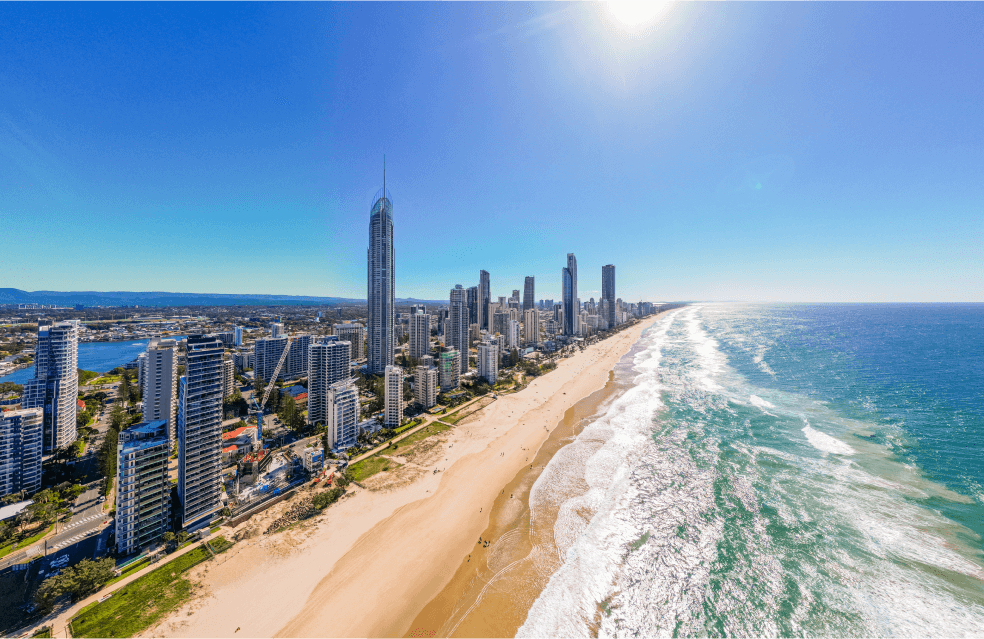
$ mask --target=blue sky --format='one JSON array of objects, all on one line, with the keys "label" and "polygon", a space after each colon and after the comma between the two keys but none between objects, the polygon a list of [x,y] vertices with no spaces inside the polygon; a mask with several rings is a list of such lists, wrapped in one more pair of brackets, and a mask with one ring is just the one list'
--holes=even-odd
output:
[{"label": "blue sky", "polygon": [[600,3],[91,4],[2,3],[0,21],[0,286],[36,290],[148,290],[364,296],[369,202],[382,183],[382,155],[395,204],[398,296],[444,299],[453,284],[475,285],[481,268],[490,270],[493,295],[507,295],[534,274],[539,298],[560,298],[560,274],[568,251],[577,254],[581,298],[599,297],[602,264],[617,266],[617,294],[627,300],[984,301],[984,6],[976,3],[679,3],[642,29],[627,29]]}]

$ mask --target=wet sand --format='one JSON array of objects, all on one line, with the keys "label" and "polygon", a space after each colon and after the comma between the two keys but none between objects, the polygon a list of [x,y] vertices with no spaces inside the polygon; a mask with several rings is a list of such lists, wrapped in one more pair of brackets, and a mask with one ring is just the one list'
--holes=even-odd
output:
[{"label": "wet sand", "polygon": [[[463,560],[451,581],[420,613],[411,625],[406,637],[513,637],[525,620],[528,611],[562,561],[552,541],[556,510],[538,508],[534,523],[529,505],[530,491],[551,458],[562,448],[570,443],[622,391],[612,371],[604,388],[579,401],[565,413],[561,422],[538,451],[531,467],[524,467],[504,489],[493,505],[489,522],[473,552]],[[588,488],[586,484],[580,488],[582,492]]]}]

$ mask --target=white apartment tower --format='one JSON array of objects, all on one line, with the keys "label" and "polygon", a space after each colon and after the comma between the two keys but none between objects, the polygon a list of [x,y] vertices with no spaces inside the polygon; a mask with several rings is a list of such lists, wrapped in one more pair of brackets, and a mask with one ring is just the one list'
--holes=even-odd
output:
[{"label": "white apartment tower", "polygon": [[478,345],[478,376],[484,379],[490,384],[494,385],[497,381],[498,373],[498,365],[500,353],[500,348],[498,343],[486,341]]},{"label": "white apartment tower", "polygon": [[527,345],[536,345],[539,341],[540,328],[539,323],[539,314],[537,310],[533,309],[524,310],[524,340]]},{"label": "white apartment tower", "polygon": [[385,395],[384,426],[388,428],[395,428],[399,427],[402,421],[403,413],[403,375],[402,368],[390,365],[385,368]]},{"label": "white apartment tower", "polygon": [[430,353],[430,328],[431,316],[419,311],[410,315],[410,323],[409,346],[410,358],[418,359]]},{"label": "white apartment tower", "polygon": [[23,491],[29,495],[39,490],[41,486],[42,468],[42,436],[44,413],[42,408],[29,408],[12,411],[0,412],[0,497]]},{"label": "white apartment tower", "polygon": [[414,400],[425,409],[429,409],[436,405],[436,400],[439,386],[438,381],[438,371],[436,367],[422,365],[416,367],[414,377]]},{"label": "white apartment tower", "polygon": [[331,385],[326,391],[324,404],[326,411],[326,422],[330,450],[342,450],[355,444],[357,436],[357,427],[359,415],[359,401],[358,390],[353,381],[347,379]]},{"label": "white apartment tower", "polygon": [[310,424],[329,423],[331,417],[332,387],[336,384],[350,378],[351,344],[345,341],[340,341],[337,336],[331,336],[322,343],[317,343],[309,345],[308,394],[308,420]]},{"label": "white apartment tower", "polygon": [[520,348],[520,324],[517,320],[510,319],[508,322],[507,328],[505,336],[506,340],[506,345],[508,349]]},{"label": "white apartment tower", "polygon": [[454,349],[460,354],[459,361],[459,377],[468,372],[469,334],[469,313],[467,303],[467,292],[460,284],[450,291],[450,304],[449,317],[446,326],[446,333],[445,346]]},{"label": "white apartment tower", "polygon": [[73,443],[77,437],[76,425],[78,382],[78,320],[71,320],[39,327],[35,358],[35,377],[24,384],[23,408],[43,408],[43,453],[52,453]]},{"label": "white apartment tower", "polygon": [[140,373],[142,398],[141,407],[144,421],[148,422],[162,420],[166,422],[168,435],[173,441],[176,434],[176,400],[177,342],[172,339],[155,338],[151,340],[141,359]]}]

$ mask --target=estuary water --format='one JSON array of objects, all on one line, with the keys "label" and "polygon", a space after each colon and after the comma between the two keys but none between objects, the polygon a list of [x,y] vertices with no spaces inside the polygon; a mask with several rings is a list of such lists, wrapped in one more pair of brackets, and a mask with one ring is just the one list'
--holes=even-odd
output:
[{"label": "estuary water", "polygon": [[760,306],[715,304],[686,307],[660,317],[615,372],[626,389],[546,466],[529,495],[531,518],[550,510],[553,533],[540,539],[561,562],[528,612],[519,636],[763,636],[954,636],[984,633],[984,305],[834,305]]},{"label": "estuary water", "polygon": [[[78,344],[78,367],[83,370],[87,370],[104,373],[133,361],[136,357],[146,349],[149,339],[142,340],[107,342],[87,342]],[[0,378],[0,382],[11,382],[22,384],[34,377],[35,369],[33,365],[27,368],[21,369]],[[172,339],[184,339],[183,335]]]}]

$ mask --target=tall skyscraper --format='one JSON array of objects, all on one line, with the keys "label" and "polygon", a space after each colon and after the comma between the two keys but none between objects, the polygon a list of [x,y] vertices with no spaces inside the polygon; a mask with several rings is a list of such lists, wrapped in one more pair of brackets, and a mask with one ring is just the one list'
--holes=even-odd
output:
[{"label": "tall skyscraper", "polygon": [[187,529],[194,529],[208,523],[209,517],[221,509],[221,478],[222,366],[224,350],[222,343],[215,336],[192,335],[187,338],[186,374],[180,380],[178,413],[179,469],[178,493],[182,526]]},{"label": "tall skyscraper", "polygon": [[430,352],[430,325],[431,315],[421,312],[410,315],[409,352],[412,358],[418,359]]},{"label": "tall skyscraper", "polygon": [[450,310],[445,341],[445,345],[458,351],[461,355],[459,359],[459,376],[468,372],[469,330],[466,292],[460,284],[450,291]]},{"label": "tall skyscraper", "polygon": [[155,338],[150,341],[141,362],[140,374],[142,399],[142,412],[144,421],[164,420],[167,424],[167,433],[172,442],[176,434],[176,400],[177,342],[172,339],[163,339]]},{"label": "tall skyscraper", "polygon": [[467,289],[467,302],[469,313],[468,324],[478,324],[478,286],[474,286]]},{"label": "tall skyscraper", "polygon": [[394,334],[395,314],[395,269],[393,207],[391,198],[385,187],[385,166],[383,188],[376,194],[370,213],[370,242],[368,250],[368,355],[367,369],[370,374],[382,374],[386,367],[394,363],[395,338]]},{"label": "tall skyscraper", "polygon": [[280,322],[274,322],[270,324],[271,330],[271,338],[275,339],[284,336],[284,325]]},{"label": "tall skyscraper", "polygon": [[339,340],[335,335],[320,343],[313,343],[309,347],[308,396],[308,420],[310,424],[328,423],[330,419],[330,404],[333,399],[330,390],[336,384],[350,378],[351,346],[349,342]]},{"label": "tall skyscraper", "polygon": [[615,291],[615,266],[611,264],[602,267],[602,299],[606,301],[606,314],[605,319],[609,328],[613,328],[616,324],[616,306],[615,302],[616,298]]},{"label": "tall skyscraper", "polygon": [[78,382],[78,320],[71,320],[39,327],[35,358],[35,376],[24,385],[23,408],[43,408],[43,453],[52,453],[73,443],[77,437],[76,425]]},{"label": "tall skyscraper", "polygon": [[522,306],[524,312],[534,308],[534,297],[535,295],[534,276],[526,276],[524,284],[523,307]]},{"label": "tall skyscraper", "polygon": [[168,473],[168,460],[171,453],[171,440],[166,420],[155,420],[135,425],[119,433],[117,452],[116,505],[115,527],[117,548],[120,555],[130,554],[159,540],[170,530],[170,485]]},{"label": "tall skyscraper", "polygon": [[12,411],[0,412],[0,497],[23,491],[29,495],[41,489],[42,465],[42,436],[44,412],[40,407]]},{"label": "tall skyscraper", "polygon": [[580,332],[579,322],[580,314],[578,306],[577,285],[577,266],[576,259],[573,253],[568,253],[567,258],[567,266],[562,270],[563,296],[563,313],[564,325],[563,334],[569,336],[577,336]]},{"label": "tall skyscraper", "polygon": [[233,331],[234,335],[234,345],[241,348],[243,341],[243,328],[240,326],[235,326]]},{"label": "tall skyscraper", "polygon": [[489,272],[480,269],[480,279],[478,287],[478,315],[477,320],[480,330],[490,330],[491,319],[490,314],[491,297],[490,288],[490,277]]},{"label": "tall skyscraper", "polygon": [[385,373],[384,425],[388,428],[398,428],[402,422],[403,412],[403,372],[401,367],[395,366],[386,366]]},{"label": "tall skyscraper", "polygon": [[[281,336],[276,338],[259,338],[254,343],[254,375],[265,382],[270,380],[288,342],[287,336]],[[290,346],[290,350],[278,375],[278,380],[283,381],[297,378],[307,373],[309,347],[313,338],[308,334],[294,336]]]}]

